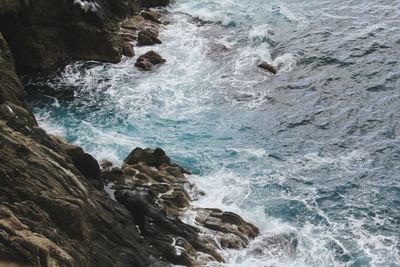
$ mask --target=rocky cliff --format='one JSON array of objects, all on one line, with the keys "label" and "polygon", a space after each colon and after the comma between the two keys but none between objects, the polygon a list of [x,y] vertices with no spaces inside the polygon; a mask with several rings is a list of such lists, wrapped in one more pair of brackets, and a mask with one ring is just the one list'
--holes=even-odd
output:
[{"label": "rocky cliff", "polygon": [[[186,177],[188,172],[171,161],[161,149],[152,150],[134,149],[121,168],[112,168],[105,163],[102,170],[96,160],[80,148],[67,143],[59,137],[51,136],[39,127],[25,98],[26,93],[16,73],[45,72],[64,65],[71,59],[88,59],[117,62],[136,36],[130,36],[137,31],[127,32],[123,28],[151,32],[142,19],[125,19],[137,13],[141,6],[167,5],[168,1],[99,0],[95,1],[67,0],[27,0],[0,0],[0,239],[0,266],[167,266],[171,263],[192,266],[203,265],[210,261],[225,261],[219,252],[220,246],[228,248],[242,248],[258,234],[258,229],[235,214],[213,209],[191,209],[190,200],[198,196],[195,187]],[[191,225],[182,221],[181,217],[188,212],[195,215]],[[111,196],[105,192],[105,188],[112,192]]]}]

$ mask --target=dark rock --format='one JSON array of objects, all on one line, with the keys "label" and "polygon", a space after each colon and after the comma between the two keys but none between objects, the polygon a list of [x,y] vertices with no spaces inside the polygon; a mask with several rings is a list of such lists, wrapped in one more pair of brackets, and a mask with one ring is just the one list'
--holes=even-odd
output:
[{"label": "dark rock", "polygon": [[134,11],[138,11],[139,5],[136,0],[109,0],[81,1],[59,0],[61,1],[41,0],[30,3],[19,0],[15,0],[15,5],[8,1],[4,4],[0,2],[0,29],[11,48],[16,62],[17,69],[20,73],[50,71],[67,63],[72,59],[86,59],[111,62],[119,62],[122,55],[123,38],[117,34],[119,28],[118,22],[124,19]]},{"label": "dark rock", "polygon": [[143,61],[137,61],[135,64],[135,66],[142,69],[146,71],[150,71],[155,66],[152,63],[146,60],[141,60]]},{"label": "dark rock", "polygon": [[276,67],[268,63],[264,62],[262,63],[261,63],[257,66],[264,69],[265,69],[274,74],[277,74],[278,71]]},{"label": "dark rock", "polygon": [[144,149],[140,148],[135,148],[127,157],[124,161],[126,164],[133,165],[142,162],[147,164],[150,166],[154,166],[158,167],[159,165],[163,163],[170,164],[170,158],[166,156],[165,152],[162,149],[158,148],[157,149],[153,150],[149,148]]},{"label": "dark rock", "polygon": [[[9,102],[25,109],[31,114],[33,120],[35,120],[31,111],[30,110],[28,105],[25,100],[26,92],[22,86],[15,72],[14,57],[9,48],[9,47],[2,34],[0,32],[0,104],[7,102]],[[11,4],[15,1],[5,2]]]},{"label": "dark rock", "polygon": [[68,143],[60,138],[57,138],[56,140],[61,148],[71,157],[72,161],[75,166],[85,177],[89,179],[93,179],[98,180],[101,174],[101,170],[99,165],[96,159],[91,155],[85,152],[81,147],[74,145]]},{"label": "dark rock", "polygon": [[[146,149],[136,148],[129,155],[122,166],[123,173],[118,176],[109,171],[102,172],[105,180],[112,181],[116,199],[128,209],[139,224],[141,235],[155,246],[162,259],[172,263],[193,266],[204,266],[210,261],[225,261],[218,251],[222,245],[223,248],[239,249],[247,246],[250,240],[258,236],[258,229],[235,214],[217,209],[208,209],[196,208],[197,215],[195,220],[202,230],[182,222],[178,217],[190,207],[191,197],[197,191],[185,176],[186,172],[183,168],[172,162],[162,149]],[[209,228],[205,232],[204,228]]]},{"label": "dark rock", "polygon": [[129,57],[133,57],[135,55],[134,50],[132,44],[131,44],[127,42],[125,42],[122,50],[122,55]]},{"label": "dark rock", "polygon": [[[17,263],[23,266],[44,266],[50,262],[55,266],[98,266],[99,262],[104,266],[150,266],[149,255],[157,255],[149,245],[139,236],[132,215],[122,206],[108,198],[106,194],[90,186],[82,175],[70,162],[65,159],[70,157],[60,148],[53,150],[41,144],[31,137],[8,126],[4,120],[0,119],[0,142],[2,146],[0,159],[0,259],[12,263]],[[40,137],[44,140],[51,137]]]},{"label": "dark rock", "polygon": [[153,64],[155,65],[163,63],[167,62],[166,61],[166,60],[162,58],[159,54],[153,51],[150,51],[140,56],[137,61],[148,61]]},{"label": "dark rock", "polygon": [[142,11],[140,14],[144,19],[149,20],[158,24],[161,24],[161,22],[158,18],[160,17],[159,13],[155,11]]},{"label": "dark rock", "polygon": [[161,57],[158,53],[153,51],[150,51],[142,55],[138,58],[138,61],[146,60],[156,65],[156,64],[160,64],[166,62],[166,60]]},{"label": "dark rock", "polygon": [[137,40],[139,45],[144,46],[149,45],[160,44],[162,43],[158,38],[155,32],[149,29],[145,29],[147,30],[143,30],[138,33],[138,37]]}]

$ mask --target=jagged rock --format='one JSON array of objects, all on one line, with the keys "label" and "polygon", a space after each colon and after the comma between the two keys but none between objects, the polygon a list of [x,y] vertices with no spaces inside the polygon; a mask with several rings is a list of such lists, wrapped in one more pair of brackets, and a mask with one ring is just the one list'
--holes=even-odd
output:
[{"label": "jagged rock", "polygon": [[140,56],[135,64],[135,66],[143,69],[144,70],[151,70],[154,65],[157,65],[166,62],[166,60],[162,58],[159,54],[153,51],[150,51]]},{"label": "jagged rock", "polygon": [[149,29],[147,29],[140,31],[138,34],[137,40],[139,45],[144,46],[152,45],[156,44],[160,44],[162,43],[158,38],[155,32]]},{"label": "jagged rock", "polygon": [[7,123],[7,124],[21,132],[29,134],[29,133],[33,127],[37,126],[36,120],[32,117],[30,113],[23,108],[9,102],[5,102],[5,103],[0,105],[0,118],[8,122]]},{"label": "jagged rock", "polygon": [[86,178],[91,179],[99,179],[101,172],[100,167],[96,159],[91,155],[85,152],[81,147],[68,143],[60,138],[57,138],[56,140],[61,148],[71,157],[72,161],[75,166]]},{"label": "jagged rock", "polygon": [[170,158],[166,156],[165,152],[162,149],[158,148],[154,150],[153,150],[149,148],[144,149],[140,148],[135,148],[127,157],[124,161],[125,163],[129,165],[133,165],[141,162],[145,163],[150,166],[154,166],[157,167],[161,164],[163,163],[170,164],[171,162]]},{"label": "jagged rock", "polygon": [[[151,266],[150,255],[157,255],[149,245],[141,239],[135,226],[136,224],[129,212],[122,206],[108,198],[106,194],[89,185],[86,180],[70,161],[66,160],[69,156],[60,148],[57,142],[52,143],[59,149],[53,150],[37,141],[52,139],[46,136],[33,138],[10,127],[4,120],[0,119],[0,185],[0,259],[13,263],[31,266],[43,266],[47,262],[51,262],[51,266],[98,266],[99,261],[105,266]],[[38,131],[36,135],[42,134]]]},{"label": "jagged rock", "polygon": [[266,62],[262,62],[264,63],[261,63],[257,66],[259,67],[265,69],[274,74],[277,74],[278,71],[276,67]]},{"label": "jagged rock", "polygon": [[141,11],[140,15],[144,18],[144,19],[149,20],[156,23],[161,24],[161,21],[158,19],[160,16],[161,15],[157,12],[153,10],[148,10],[150,11]]},{"label": "jagged rock", "polygon": [[[142,235],[145,239],[149,239],[164,257],[173,263],[192,266],[205,265],[210,261],[224,262],[225,260],[219,252],[220,246],[226,248],[239,249],[247,246],[250,240],[258,236],[258,228],[231,212],[224,212],[218,209],[205,209],[197,208],[193,210],[190,208],[191,194],[197,191],[185,176],[187,170],[172,162],[162,149],[148,149],[135,148],[125,160],[120,173],[116,175],[110,171],[103,171],[103,179],[112,183],[111,187],[115,192],[115,198],[129,210],[138,223]],[[189,210],[196,213],[196,223],[202,230],[182,222],[179,217]],[[156,237],[152,236],[156,233]]]},{"label": "jagged rock", "polygon": [[137,61],[148,61],[155,65],[159,64],[167,62],[166,61],[166,60],[162,58],[159,54],[153,51],[150,51],[140,56]]}]

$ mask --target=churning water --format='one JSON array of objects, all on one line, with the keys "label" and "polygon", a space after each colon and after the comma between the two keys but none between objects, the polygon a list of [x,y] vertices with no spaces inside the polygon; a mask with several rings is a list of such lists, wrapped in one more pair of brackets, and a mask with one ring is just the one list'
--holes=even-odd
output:
[{"label": "churning water", "polygon": [[[207,193],[195,205],[217,207],[237,212],[260,227],[262,234],[246,251],[225,251],[229,259],[227,266],[400,266],[400,0],[322,0],[202,0],[177,0],[169,9],[168,22],[161,34],[163,44],[152,47],[135,48],[137,56],[153,48],[168,60],[166,64],[146,74],[133,67],[135,59],[124,58],[120,64],[74,63],[47,79],[33,81],[28,87],[42,94],[31,99],[41,126],[82,146],[100,160],[106,158],[119,164],[133,147],[163,147],[173,159],[194,172],[191,180]],[[283,233],[297,237],[297,251],[292,253],[262,245],[263,238],[274,233]],[[279,66],[279,74],[274,76],[256,67],[259,61],[267,61]],[[258,253],[247,253],[258,245]]]}]

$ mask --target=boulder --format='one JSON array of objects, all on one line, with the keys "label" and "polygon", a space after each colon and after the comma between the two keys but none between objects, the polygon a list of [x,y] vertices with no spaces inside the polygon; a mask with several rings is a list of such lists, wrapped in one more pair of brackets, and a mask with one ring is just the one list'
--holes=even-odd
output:
[{"label": "boulder", "polygon": [[125,158],[124,162],[129,165],[133,165],[142,162],[150,166],[154,166],[157,167],[161,164],[163,163],[170,164],[171,162],[170,158],[166,156],[165,152],[160,148],[156,148],[155,150],[148,148],[144,149],[140,148],[136,148]]},{"label": "boulder", "polygon": [[[25,109],[31,114],[33,121],[34,119],[33,115],[30,110],[28,105],[25,100],[26,92],[21,83],[15,71],[14,57],[10,50],[8,44],[0,32],[0,104],[7,102],[9,102]],[[11,3],[14,1],[8,1],[6,3]]]},{"label": "boulder", "polygon": [[140,56],[137,61],[148,61],[155,65],[159,64],[164,63],[167,61],[163,58],[157,53],[153,51],[150,51]]},{"label": "boulder", "polygon": [[268,62],[264,62],[262,63],[261,63],[257,66],[259,67],[269,71],[270,72],[274,74],[277,74],[278,70],[276,67],[271,64],[267,63]]},{"label": "boulder", "polygon": [[147,46],[156,44],[160,44],[162,43],[158,38],[154,31],[153,31],[149,29],[147,29],[140,31],[138,34],[137,41],[140,46]]},{"label": "boulder", "polygon": [[152,70],[154,66],[151,62],[143,60],[144,61],[137,61],[135,64],[135,66],[143,70],[148,71]]},{"label": "boulder", "polygon": [[145,10],[140,13],[140,14],[144,19],[149,20],[155,23],[160,24],[161,24],[161,21],[159,20],[160,14],[156,11],[152,10],[146,11]]},{"label": "boulder", "polygon": [[135,66],[142,69],[146,71],[148,71],[152,69],[154,65],[157,65],[166,62],[166,60],[162,58],[159,54],[153,51],[150,51],[140,56],[135,64]]}]

